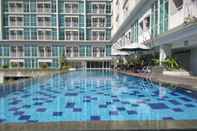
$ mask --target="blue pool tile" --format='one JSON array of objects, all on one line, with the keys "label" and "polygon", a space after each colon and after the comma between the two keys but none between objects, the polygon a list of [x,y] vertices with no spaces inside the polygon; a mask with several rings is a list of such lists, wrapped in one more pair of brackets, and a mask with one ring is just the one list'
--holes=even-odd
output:
[{"label": "blue pool tile", "polygon": [[163,103],[150,103],[149,106],[153,109],[168,109],[169,107]]},{"label": "blue pool tile", "polygon": [[66,108],[74,108],[75,104],[76,103],[69,102],[67,103],[66,104]]},{"label": "blue pool tile", "polygon": [[174,118],[172,117],[164,117],[161,119],[166,120],[174,120]]},{"label": "blue pool tile", "polygon": [[106,105],[111,105],[113,103],[111,102],[106,102]]},{"label": "blue pool tile", "polygon": [[98,108],[107,108],[107,105],[102,104],[98,106],[100,107]]},{"label": "blue pool tile", "polygon": [[41,102],[37,102],[33,104],[36,106],[40,106],[44,104]]},{"label": "blue pool tile", "polygon": [[83,102],[87,103],[91,102],[91,100],[83,100]]},{"label": "blue pool tile", "polygon": [[40,121],[36,120],[27,120],[27,123],[38,123]]},{"label": "blue pool tile", "polygon": [[186,107],[195,107],[195,105],[191,104],[185,104]]},{"label": "blue pool tile", "polygon": [[74,107],[73,112],[82,112],[82,109],[80,108],[75,108]]},{"label": "blue pool tile", "polygon": [[186,102],[191,102],[191,100],[187,98],[183,97],[180,97],[180,99]]},{"label": "blue pool tile", "polygon": [[24,114],[26,112],[22,111],[16,111],[16,113],[15,111],[13,115],[16,115],[14,116],[20,115],[20,116]]},{"label": "blue pool tile", "polygon": [[117,111],[109,111],[109,115],[113,115],[111,116],[115,115],[118,115],[120,113]]},{"label": "blue pool tile", "polygon": [[13,108],[8,109],[8,111],[16,111],[20,109],[21,108],[15,107],[11,107]]},{"label": "blue pool tile", "polygon": [[117,110],[120,111],[125,111],[126,110],[125,107],[117,107]]},{"label": "blue pool tile", "polygon": [[49,103],[53,102],[53,100],[46,100],[45,103]]},{"label": "blue pool tile", "polygon": [[136,104],[131,104],[132,107],[138,107],[140,105]]},{"label": "blue pool tile", "polygon": [[31,108],[31,105],[23,105],[22,108]]},{"label": "blue pool tile", "polygon": [[181,103],[175,100],[169,100],[169,102],[175,105],[181,105]]},{"label": "blue pool tile", "polygon": [[79,94],[77,93],[66,93],[65,96],[77,96]]},{"label": "blue pool tile", "polygon": [[63,114],[63,112],[53,112],[53,116],[62,116]]},{"label": "blue pool tile", "polygon": [[176,108],[172,109],[174,112],[182,112],[184,111],[180,108]]},{"label": "blue pool tile", "polygon": [[94,121],[98,121],[101,120],[100,116],[92,116],[91,115],[90,120]]},{"label": "blue pool tile", "polygon": [[129,110],[126,112],[130,115],[134,115],[139,114],[137,112],[132,110]]},{"label": "blue pool tile", "polygon": [[0,118],[0,123],[2,123],[7,120],[3,119]]},{"label": "blue pool tile", "polygon": [[38,112],[45,112],[46,110],[46,108],[39,108],[35,110]]},{"label": "blue pool tile", "polygon": [[29,115],[22,115],[17,119],[20,120],[29,120],[31,116]]}]

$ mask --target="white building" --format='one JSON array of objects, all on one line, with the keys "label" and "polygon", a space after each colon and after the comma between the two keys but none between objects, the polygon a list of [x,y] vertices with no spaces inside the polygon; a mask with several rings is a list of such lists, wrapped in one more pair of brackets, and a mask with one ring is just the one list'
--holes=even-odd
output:
[{"label": "white building", "polygon": [[177,59],[182,65],[186,70],[190,71],[193,75],[197,75],[197,21],[197,0],[114,0],[112,4],[113,10],[112,22],[113,26],[112,33],[112,37],[113,47],[117,47],[119,49],[123,48],[126,46],[134,44],[142,44],[155,49],[160,57],[160,61],[165,60],[167,56],[172,56],[177,58]]}]

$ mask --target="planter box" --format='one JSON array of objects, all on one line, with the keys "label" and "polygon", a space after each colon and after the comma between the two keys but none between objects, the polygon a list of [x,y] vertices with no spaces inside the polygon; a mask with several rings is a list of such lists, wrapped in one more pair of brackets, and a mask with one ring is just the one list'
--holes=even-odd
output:
[{"label": "planter box", "polygon": [[182,70],[178,71],[180,70],[176,71],[163,71],[163,75],[176,76],[190,76],[190,73],[186,71],[180,71]]}]

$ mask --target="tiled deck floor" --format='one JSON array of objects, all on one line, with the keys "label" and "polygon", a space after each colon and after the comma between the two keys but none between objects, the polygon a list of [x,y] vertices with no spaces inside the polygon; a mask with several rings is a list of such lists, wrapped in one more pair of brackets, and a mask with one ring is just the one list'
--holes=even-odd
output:
[{"label": "tiled deck floor", "polygon": [[[155,74],[151,75],[151,80],[157,82],[165,83],[175,85],[178,87],[182,87],[188,89],[197,90],[197,77],[190,76],[186,77],[182,76],[178,77],[180,76],[171,76],[159,74]],[[122,71],[120,72],[128,75],[144,78],[148,78],[146,77],[149,76],[148,74],[140,73],[126,72]]]},{"label": "tiled deck floor", "polygon": [[116,121],[97,121],[93,122],[66,122],[50,123],[46,123],[26,124],[10,124],[0,125],[0,131],[196,131],[197,127],[197,121],[120,121],[122,122]]}]

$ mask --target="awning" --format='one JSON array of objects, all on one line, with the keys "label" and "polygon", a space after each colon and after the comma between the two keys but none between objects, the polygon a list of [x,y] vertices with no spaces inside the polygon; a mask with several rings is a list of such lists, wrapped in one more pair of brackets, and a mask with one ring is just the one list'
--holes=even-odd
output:
[{"label": "awning", "polygon": [[129,55],[129,53],[125,51],[121,51],[117,49],[112,49],[112,56],[125,56]]},{"label": "awning", "polygon": [[41,63],[52,63],[53,62],[52,59],[39,59],[38,62]]},{"label": "awning", "polygon": [[144,51],[152,49],[151,48],[143,44],[133,43],[134,44],[125,45],[125,46],[120,48],[119,50],[122,51],[131,51],[129,52],[136,51]]},{"label": "awning", "polygon": [[10,62],[13,63],[24,63],[24,59],[11,59]]}]

